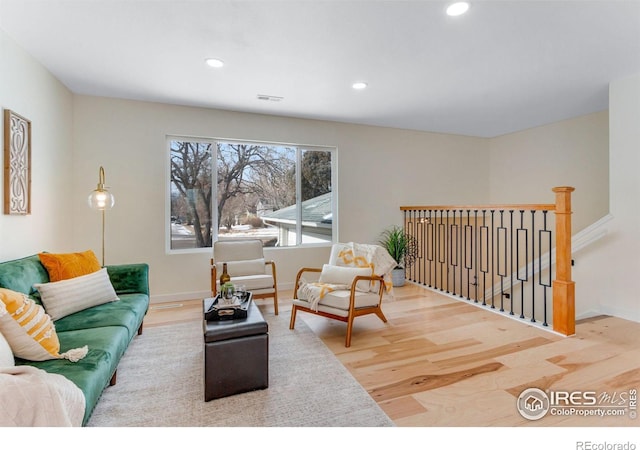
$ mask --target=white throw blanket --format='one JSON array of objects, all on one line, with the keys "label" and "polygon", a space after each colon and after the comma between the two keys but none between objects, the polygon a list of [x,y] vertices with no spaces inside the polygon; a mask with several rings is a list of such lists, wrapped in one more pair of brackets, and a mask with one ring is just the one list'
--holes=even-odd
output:
[{"label": "white throw blanket", "polygon": [[327,293],[337,290],[343,290],[350,289],[350,286],[346,285],[335,284],[315,282],[308,282],[301,278],[298,291],[299,297],[309,302],[309,306],[313,311],[318,311],[318,304]]},{"label": "white throw blanket", "polygon": [[[344,245],[338,254],[337,265],[356,267],[371,267],[373,274],[384,278],[384,283],[388,293],[392,294],[392,270],[397,264],[388,252],[381,246],[373,244],[363,244],[351,242]],[[375,286],[372,286],[372,290],[375,290]]]},{"label": "white throw blanket", "polygon": [[85,411],[85,400],[83,392],[70,380],[61,375],[52,373],[30,366],[17,366],[13,367],[0,368],[0,427],[60,427],[81,426]]},{"label": "white throw blanket", "polygon": [[[384,285],[388,294],[392,296],[392,278],[391,274],[393,269],[396,265],[395,261],[384,248],[378,245],[349,242],[345,244],[333,244],[340,247],[336,256],[335,261],[331,261],[334,265],[348,267],[371,268],[373,275],[384,277]],[[299,297],[308,301],[311,309],[317,312],[319,303],[326,294],[332,291],[350,289],[350,285],[311,282],[301,279],[298,289]],[[371,282],[370,287],[370,292],[377,292],[378,287],[377,282]]]}]

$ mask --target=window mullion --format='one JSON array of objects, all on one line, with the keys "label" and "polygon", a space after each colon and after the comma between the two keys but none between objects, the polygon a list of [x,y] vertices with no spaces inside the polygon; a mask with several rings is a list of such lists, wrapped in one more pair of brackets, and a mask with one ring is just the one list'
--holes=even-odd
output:
[{"label": "window mullion", "polygon": [[302,245],[302,200],[301,202],[302,194],[302,183],[301,179],[302,153],[301,149],[299,147],[295,147],[296,153],[296,221],[296,245]]},{"label": "window mullion", "polygon": [[215,242],[218,240],[219,227],[218,218],[218,176],[217,178],[218,154],[219,142],[213,140],[211,160],[211,191],[212,189],[211,198],[211,216],[213,230],[212,231],[212,241]]}]

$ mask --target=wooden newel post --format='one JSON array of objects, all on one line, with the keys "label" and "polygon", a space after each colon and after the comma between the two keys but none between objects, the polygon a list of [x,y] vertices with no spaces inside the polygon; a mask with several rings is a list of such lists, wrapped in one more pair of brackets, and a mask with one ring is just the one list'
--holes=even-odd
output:
[{"label": "wooden newel post", "polygon": [[575,334],[575,282],[571,280],[572,257],[571,242],[572,236],[571,213],[571,194],[575,189],[574,187],[556,187],[552,189],[556,196],[556,277],[553,281],[553,330],[567,336]]}]

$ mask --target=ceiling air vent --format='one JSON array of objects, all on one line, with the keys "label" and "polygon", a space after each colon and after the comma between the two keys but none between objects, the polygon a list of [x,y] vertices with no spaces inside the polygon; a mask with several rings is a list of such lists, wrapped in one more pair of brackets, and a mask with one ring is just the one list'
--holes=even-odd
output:
[{"label": "ceiling air vent", "polygon": [[282,101],[283,99],[283,97],[273,96],[271,95],[259,94],[257,95],[257,99],[265,101],[278,102]]}]

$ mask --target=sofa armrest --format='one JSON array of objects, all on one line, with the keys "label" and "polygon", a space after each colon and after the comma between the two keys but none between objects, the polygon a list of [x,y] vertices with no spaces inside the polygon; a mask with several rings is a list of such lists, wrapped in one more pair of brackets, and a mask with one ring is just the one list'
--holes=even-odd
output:
[{"label": "sofa armrest", "polygon": [[111,282],[117,294],[143,293],[149,296],[149,284],[148,280],[149,266],[145,263],[138,263],[136,264],[127,264],[106,266]]}]

